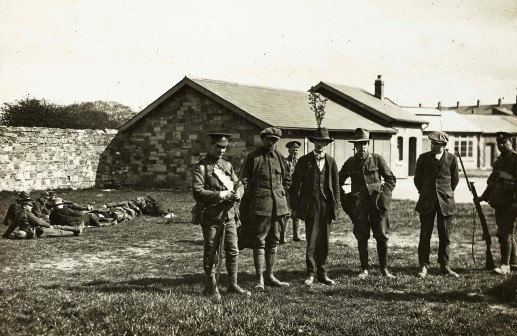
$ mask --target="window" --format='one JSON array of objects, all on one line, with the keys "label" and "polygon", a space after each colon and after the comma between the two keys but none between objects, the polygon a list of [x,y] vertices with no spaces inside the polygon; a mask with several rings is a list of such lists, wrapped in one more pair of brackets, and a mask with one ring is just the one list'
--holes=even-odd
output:
[{"label": "window", "polygon": [[398,136],[400,137],[397,137],[397,142],[398,156],[398,160],[401,161],[403,160],[403,156],[404,150],[403,145],[404,145],[403,141],[403,137],[402,136]]},{"label": "window", "polygon": [[473,158],[473,151],[474,137],[460,136],[455,139],[454,144],[454,151],[458,153],[460,153],[461,158]]}]

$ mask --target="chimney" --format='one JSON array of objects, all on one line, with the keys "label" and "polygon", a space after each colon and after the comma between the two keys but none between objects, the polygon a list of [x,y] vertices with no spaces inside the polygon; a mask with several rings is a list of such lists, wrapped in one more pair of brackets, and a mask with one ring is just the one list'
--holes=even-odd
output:
[{"label": "chimney", "polygon": [[498,100],[498,105],[499,107],[502,106],[502,100],[500,97]]},{"label": "chimney", "polygon": [[457,101],[456,108],[460,108],[460,103],[461,102]]},{"label": "chimney", "polygon": [[418,103],[420,104],[417,106],[421,108],[422,107],[422,103]]},{"label": "chimney", "polygon": [[376,97],[382,100],[384,99],[384,83],[381,79],[381,75],[378,75],[378,79],[376,80],[375,81],[375,97]]},{"label": "chimney", "polygon": [[440,111],[441,109],[441,103],[439,100],[438,105],[437,109],[438,108]]},{"label": "chimney", "polygon": [[480,105],[480,101],[478,98],[477,102],[477,106],[479,109]]}]

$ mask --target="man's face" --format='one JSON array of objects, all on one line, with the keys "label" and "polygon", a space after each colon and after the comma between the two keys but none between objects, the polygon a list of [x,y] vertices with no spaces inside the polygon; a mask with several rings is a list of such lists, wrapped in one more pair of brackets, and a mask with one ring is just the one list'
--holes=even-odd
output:
[{"label": "man's face", "polygon": [[289,154],[293,157],[297,157],[298,155],[299,148],[297,147],[292,147],[288,149]]},{"label": "man's face", "polygon": [[497,146],[498,150],[502,153],[505,153],[511,150],[512,148],[512,142],[509,140],[511,139],[506,139],[502,141],[498,140],[497,142]]},{"label": "man's face", "polygon": [[325,149],[328,144],[328,142],[327,141],[319,140],[314,140],[315,152],[321,154]]},{"label": "man's face", "polygon": [[278,140],[278,138],[274,137],[263,137],[262,140],[262,144],[263,148],[267,150],[267,151],[271,151],[275,146]]},{"label": "man's face", "polygon": [[442,153],[446,145],[447,144],[439,142],[433,141],[431,141],[431,152],[434,154],[438,154]]},{"label": "man's face", "polygon": [[33,206],[31,206],[33,205],[29,203],[25,203],[23,206],[23,208],[29,211],[32,211]]},{"label": "man's face", "polygon": [[354,146],[356,153],[360,155],[361,157],[365,155],[368,151],[369,141],[360,141],[354,143]]},{"label": "man's face", "polygon": [[227,146],[224,146],[216,144],[212,144],[210,150],[210,154],[213,156],[218,158],[222,158],[223,155],[226,151]]}]

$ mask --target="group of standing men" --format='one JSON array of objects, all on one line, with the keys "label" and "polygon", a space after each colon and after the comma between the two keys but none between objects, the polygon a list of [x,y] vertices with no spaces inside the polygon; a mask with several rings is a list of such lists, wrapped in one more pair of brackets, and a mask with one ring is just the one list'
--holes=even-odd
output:
[{"label": "group of standing men", "polygon": [[[262,145],[246,156],[238,177],[231,163],[223,158],[231,135],[223,133],[209,133],[211,141],[208,155],[194,166],[193,183],[193,197],[201,206],[201,223],[204,239],[204,252],[203,265],[206,277],[203,293],[220,297],[212,262],[209,258],[218,226],[225,224],[224,248],[229,279],[228,291],[246,295],[252,294],[237,285],[237,276],[239,248],[238,237],[250,236],[256,275],[255,290],[264,290],[265,286],[287,287],[289,283],[277,279],[274,274],[278,245],[284,243],[287,229],[287,220],[291,217],[293,224],[293,241],[300,241],[300,223],[305,222],[306,244],[306,277],[303,283],[309,286],[315,281],[331,286],[336,282],[329,278],[327,271],[331,225],[338,215],[340,205],[353,222],[353,233],[357,241],[361,270],[358,277],[363,279],[369,276],[368,240],[372,231],[377,243],[377,252],[381,275],[388,278],[396,277],[388,270],[388,245],[389,211],[392,192],[396,185],[396,178],[387,163],[380,155],[369,152],[370,132],[361,128],[356,129],[352,141],[356,153],[346,161],[339,171],[334,158],[325,153],[325,149],[333,140],[325,128],[319,128],[309,139],[314,145],[314,150],[298,159],[297,153],[301,143],[293,140],[287,144],[289,155],[286,159],[274,147],[282,135],[281,130],[270,126],[260,133]],[[433,132],[429,134],[431,150],[420,155],[417,161],[414,182],[420,196],[415,209],[420,215],[420,236],[418,248],[419,277],[426,277],[429,261],[431,236],[436,218],[439,239],[438,258],[441,274],[453,277],[460,276],[449,267],[450,228],[455,207],[454,191],[459,181],[457,157],[446,150],[448,135],[443,132]],[[498,148],[501,153],[488,180],[488,188],[479,199],[488,201],[496,210],[496,219],[501,250],[501,267],[494,270],[497,274],[509,274],[511,265],[517,266],[516,246],[512,234],[517,213],[517,154],[512,150],[511,134],[500,132],[497,136]],[[345,194],[342,188],[348,178],[351,178],[351,192]],[[238,230],[241,221],[245,224]]]}]

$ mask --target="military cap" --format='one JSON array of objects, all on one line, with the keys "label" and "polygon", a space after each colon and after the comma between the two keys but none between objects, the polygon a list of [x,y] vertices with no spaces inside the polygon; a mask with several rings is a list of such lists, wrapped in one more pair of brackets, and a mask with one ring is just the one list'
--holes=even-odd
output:
[{"label": "military cap", "polygon": [[20,202],[23,206],[24,205],[28,204],[32,206],[34,201],[33,200],[29,198],[25,198],[25,199],[20,200]]},{"label": "military cap", "polygon": [[437,131],[433,131],[435,132],[431,132],[428,136],[431,141],[434,142],[445,144],[447,143],[449,139],[447,134],[445,132]]},{"label": "military cap", "polygon": [[314,135],[308,137],[311,142],[313,142],[316,140],[325,141],[328,143],[332,142],[335,140],[331,138],[330,138],[328,130],[325,128],[317,128]]},{"label": "military cap", "polygon": [[53,190],[49,190],[48,193],[50,197],[51,195],[51,197],[56,195],[57,193],[57,192]]},{"label": "military cap", "polygon": [[273,127],[269,127],[260,132],[260,136],[261,138],[268,137],[272,137],[278,139],[282,137],[282,133],[280,129]]},{"label": "military cap", "polygon": [[228,146],[229,142],[229,137],[230,139],[231,135],[226,133],[209,133],[206,135],[210,136],[212,145],[213,144],[216,144],[222,146]]},{"label": "military cap", "polygon": [[352,143],[357,142],[362,142],[369,141],[370,139],[370,135],[369,131],[363,128],[356,128],[354,132],[354,138],[351,140],[348,141]]},{"label": "military cap", "polygon": [[29,192],[25,191],[21,191],[19,194],[19,200],[30,199],[30,196]]},{"label": "military cap", "polygon": [[42,191],[40,194],[41,197],[48,198],[50,197],[49,193],[46,191]]},{"label": "military cap", "polygon": [[61,198],[54,198],[52,201],[52,205],[59,205],[64,204],[63,201],[63,199]]},{"label": "military cap", "polygon": [[295,141],[290,141],[286,144],[286,148],[299,148],[301,145],[302,144],[298,141],[293,140]]},{"label": "military cap", "polygon": [[497,132],[496,135],[496,141],[501,142],[505,142],[507,140],[511,139],[514,135],[510,133],[506,132]]}]

